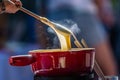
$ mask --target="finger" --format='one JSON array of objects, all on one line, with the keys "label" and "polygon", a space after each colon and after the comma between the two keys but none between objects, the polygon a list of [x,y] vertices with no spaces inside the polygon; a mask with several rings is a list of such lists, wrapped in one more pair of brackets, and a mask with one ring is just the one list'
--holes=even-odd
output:
[{"label": "finger", "polygon": [[10,0],[15,3],[17,1],[15,0]]},{"label": "finger", "polygon": [[22,3],[20,1],[16,1],[15,4],[18,8],[22,7]]},{"label": "finger", "polygon": [[9,0],[15,3],[16,2],[20,2],[20,0]]},{"label": "finger", "polygon": [[15,9],[12,9],[11,13],[15,13],[20,9],[17,8],[13,8]]}]

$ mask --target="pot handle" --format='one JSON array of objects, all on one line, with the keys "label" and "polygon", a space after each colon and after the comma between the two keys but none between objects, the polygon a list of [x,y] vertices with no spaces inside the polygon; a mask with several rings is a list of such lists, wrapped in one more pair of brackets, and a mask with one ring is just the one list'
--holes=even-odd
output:
[{"label": "pot handle", "polygon": [[15,66],[26,66],[30,64],[31,64],[36,61],[36,58],[32,55],[28,54],[30,55],[21,55],[15,56],[11,56],[9,60],[10,65]]}]

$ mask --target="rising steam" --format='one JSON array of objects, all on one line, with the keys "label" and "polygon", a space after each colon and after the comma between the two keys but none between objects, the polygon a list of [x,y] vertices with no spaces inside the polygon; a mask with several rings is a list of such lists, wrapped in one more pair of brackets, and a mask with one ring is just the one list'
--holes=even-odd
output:
[{"label": "rising steam", "polygon": [[[55,22],[62,26],[66,27],[67,29],[71,30],[72,33],[75,34],[75,35],[80,33],[81,31],[77,24],[78,23],[73,22],[75,21],[69,20],[65,20],[61,21]],[[58,37],[57,37],[55,32],[49,27],[48,26],[48,31],[47,29],[48,33],[51,33],[53,37],[54,34],[54,37],[52,38],[53,42],[53,44],[52,48],[56,48],[60,47]]]}]

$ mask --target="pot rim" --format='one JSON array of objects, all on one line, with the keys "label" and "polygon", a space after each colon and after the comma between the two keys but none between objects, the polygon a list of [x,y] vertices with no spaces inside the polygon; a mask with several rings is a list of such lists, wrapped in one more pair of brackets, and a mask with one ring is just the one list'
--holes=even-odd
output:
[{"label": "pot rim", "polygon": [[47,53],[52,52],[57,52],[61,51],[59,52],[72,51],[84,51],[95,50],[95,48],[71,48],[70,50],[66,50],[58,49],[42,49],[32,50],[28,51],[31,53],[32,52],[41,52],[43,53],[46,52],[44,53],[49,52]]}]

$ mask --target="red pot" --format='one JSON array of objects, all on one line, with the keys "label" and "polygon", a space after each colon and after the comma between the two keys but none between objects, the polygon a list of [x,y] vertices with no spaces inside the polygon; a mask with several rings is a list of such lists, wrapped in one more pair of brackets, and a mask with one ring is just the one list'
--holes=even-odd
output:
[{"label": "red pot", "polygon": [[9,60],[10,64],[14,66],[26,66],[30,64],[31,64],[32,69],[35,75],[45,76],[68,75],[82,75],[89,74],[93,69],[94,63],[95,49],[93,48],[72,48],[71,50],[65,51],[61,51],[60,49],[38,50],[29,51],[29,54],[28,55],[24,55],[12,56]]}]

